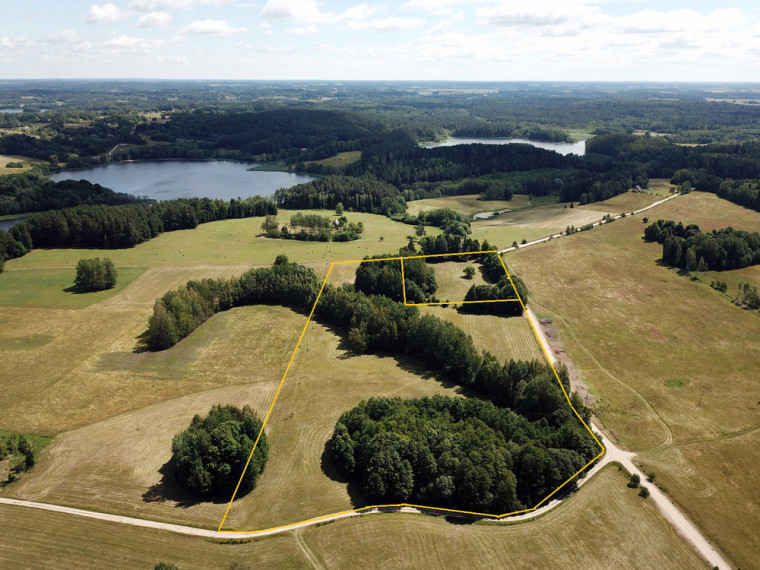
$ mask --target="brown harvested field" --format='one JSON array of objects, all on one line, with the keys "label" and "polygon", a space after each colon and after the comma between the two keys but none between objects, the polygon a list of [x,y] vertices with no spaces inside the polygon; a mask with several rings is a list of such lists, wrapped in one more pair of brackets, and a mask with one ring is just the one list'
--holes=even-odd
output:
[{"label": "brown harvested field", "polygon": [[137,568],[152,569],[157,562],[173,563],[182,570],[191,569],[229,568],[234,562],[242,568],[309,568],[308,560],[299,548],[292,533],[274,536],[244,544],[221,544],[208,540],[160,531],[13,506],[0,505],[0,568],[50,568],[78,570],[88,568]]},{"label": "brown harvested field", "polygon": [[[725,436],[757,427],[760,398],[757,370],[760,360],[760,317],[736,307],[704,283],[693,281],[657,264],[661,254],[661,245],[642,242],[644,225],[637,219],[627,218],[591,231],[508,254],[509,267],[527,281],[537,312],[554,318],[567,350],[600,403],[595,412],[623,446],[641,451],[664,445],[664,451],[696,440],[703,442],[699,473],[713,486],[724,490],[711,498],[709,515],[697,484],[675,478],[666,485],[689,515],[703,528],[723,529],[710,536],[742,567],[758,557],[757,543],[744,543],[746,529],[760,527],[760,501],[755,494],[748,494],[756,479],[748,472],[727,485],[726,473],[742,474],[746,456],[722,450]],[[760,215],[705,193],[691,193],[657,207],[649,213],[650,219],[664,218],[698,223],[704,229],[729,225],[750,231],[760,230]],[[672,472],[695,470],[696,456],[670,464]],[[736,525],[736,506],[743,504],[743,524]]]},{"label": "brown harvested field", "polygon": [[741,568],[751,568],[757,562],[760,549],[760,535],[756,532],[760,508],[760,478],[757,467],[760,463],[760,434],[756,425],[753,430],[734,437],[728,437],[714,441],[688,443],[641,456],[641,462],[645,470],[656,472],[656,481],[665,487],[674,500],[683,505],[689,505],[688,511],[699,523],[701,528],[708,538],[720,545]]},{"label": "brown harvested field", "polygon": [[[400,514],[374,515],[344,520],[263,538],[242,544],[221,545],[206,540],[31,509],[0,505],[0,565],[11,567],[25,566],[83,568],[111,566],[148,568],[160,561],[176,564],[180,568],[227,568],[234,562],[252,567],[305,568],[315,564],[330,568],[382,567],[387,568],[424,568],[428,567],[471,568],[475,564],[483,568],[650,568],[702,568],[706,566],[661,516],[650,502],[640,499],[634,490],[626,488],[624,475],[614,468],[607,468],[600,473],[566,504],[537,520],[514,525],[454,524],[442,518]],[[21,527],[24,539],[18,539]]]},{"label": "brown harvested field", "polygon": [[652,504],[638,497],[634,490],[626,488],[624,475],[613,467],[604,470],[571,500],[538,520],[512,526],[468,525],[447,523],[444,519],[410,515],[393,515],[344,520],[324,527],[311,528],[304,531],[304,538],[312,551],[330,568],[350,568],[379,566],[394,568],[417,568],[436,567],[459,568],[702,568],[706,566],[660,515]]},{"label": "brown harvested field", "polygon": [[524,317],[505,317],[490,315],[478,315],[459,312],[452,307],[445,308],[440,306],[419,307],[421,314],[431,314],[451,322],[472,336],[476,346],[481,350],[487,350],[501,360],[518,359],[527,360],[538,359],[545,362],[544,355],[528,319]]}]

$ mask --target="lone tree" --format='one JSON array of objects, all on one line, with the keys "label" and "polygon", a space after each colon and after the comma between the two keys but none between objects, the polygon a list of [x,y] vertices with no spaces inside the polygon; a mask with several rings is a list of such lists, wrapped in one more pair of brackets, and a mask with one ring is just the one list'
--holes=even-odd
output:
[{"label": "lone tree", "polygon": [[77,265],[75,283],[75,287],[82,291],[99,291],[114,287],[117,279],[117,272],[112,261],[108,258],[95,258],[91,259],[80,259]]},{"label": "lone tree", "polygon": [[247,469],[245,467],[263,424],[248,405],[241,409],[231,405],[212,407],[207,417],[195,416],[188,429],[175,435],[172,444],[172,455],[170,462],[175,478],[182,487],[197,497],[228,496],[232,493],[245,470],[238,492],[239,496],[252,490],[266,463],[269,452],[269,445],[266,435],[262,433]]},{"label": "lone tree", "polygon": [[464,271],[464,275],[466,279],[471,279],[475,276],[476,271],[474,267],[470,265],[471,266],[466,266],[463,271]]}]

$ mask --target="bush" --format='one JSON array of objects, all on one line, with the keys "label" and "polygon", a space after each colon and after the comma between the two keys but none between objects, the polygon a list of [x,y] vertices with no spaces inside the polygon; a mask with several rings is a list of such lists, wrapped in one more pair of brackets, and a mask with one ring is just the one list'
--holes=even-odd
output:
[{"label": "bush", "polygon": [[77,265],[77,271],[75,279],[75,287],[81,291],[98,291],[113,288],[116,284],[117,276],[117,272],[112,261],[108,258],[95,258],[91,259],[80,259]]},{"label": "bush", "polygon": [[645,499],[649,498],[650,493],[649,489],[646,487],[642,486],[639,492],[639,496]]},{"label": "bush", "polygon": [[639,475],[634,473],[630,476],[628,486],[632,488],[636,488],[639,486],[640,482],[640,477]]},{"label": "bush", "polygon": [[170,462],[175,478],[181,487],[198,497],[218,496],[227,498],[235,489],[238,482],[243,474],[238,492],[239,496],[252,490],[266,463],[269,452],[269,445],[266,434],[262,432],[254,453],[246,470],[246,465],[263,424],[247,405],[241,410],[233,405],[215,405],[205,419],[195,415],[188,429],[175,435],[172,442],[172,455]]}]

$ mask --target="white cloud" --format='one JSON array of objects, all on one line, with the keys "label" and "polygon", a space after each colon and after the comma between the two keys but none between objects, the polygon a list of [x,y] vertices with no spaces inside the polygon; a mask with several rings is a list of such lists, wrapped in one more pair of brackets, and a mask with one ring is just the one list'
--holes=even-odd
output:
[{"label": "white cloud", "polygon": [[8,48],[13,49],[21,47],[27,47],[33,45],[32,41],[25,37],[17,37],[13,38],[7,37],[0,37],[0,47]]},{"label": "white cloud", "polygon": [[218,20],[206,19],[208,20],[195,21],[185,28],[185,31],[191,34],[202,35],[208,35],[218,37],[235,35],[247,32],[247,28],[243,27],[231,27],[226,20]]},{"label": "white cloud", "polygon": [[168,12],[151,12],[141,16],[138,20],[138,26],[142,27],[151,28],[164,27],[168,25],[172,17]]},{"label": "white cloud", "polygon": [[298,35],[313,35],[318,33],[320,29],[315,26],[311,25],[312,26],[298,27],[292,28],[286,31],[288,33]]},{"label": "white cloud", "polygon": [[216,7],[220,7],[231,4],[237,1],[238,0],[201,0],[201,4],[207,5],[211,5]]},{"label": "white cloud", "polygon": [[424,25],[424,21],[420,19],[416,18],[388,17],[388,18],[356,22],[356,21],[348,23],[345,27],[352,30],[359,31],[363,31],[367,30],[371,31],[384,32],[409,30],[418,28]]},{"label": "white cloud", "polygon": [[259,15],[265,19],[290,19],[309,26],[317,24],[336,24],[344,22],[348,23],[362,21],[378,11],[378,7],[372,7],[365,3],[351,6],[340,14],[329,12],[321,12],[319,5],[315,0],[268,0]]},{"label": "white cloud", "polygon": [[269,19],[292,19],[301,21],[306,20],[317,21],[321,20],[321,14],[317,4],[316,0],[268,0],[260,13],[261,17]]},{"label": "white cloud", "polygon": [[93,4],[83,18],[86,23],[103,24],[108,24],[118,22],[128,17],[128,14],[112,3],[108,3],[101,6]]},{"label": "white cloud", "polygon": [[135,10],[148,12],[167,11],[173,11],[189,9],[193,4],[195,0],[135,0],[130,4],[130,8]]},{"label": "white cloud", "polygon": [[66,29],[61,32],[54,34],[48,35],[48,41],[55,43],[76,43],[80,41],[80,38],[76,30],[72,29]]}]

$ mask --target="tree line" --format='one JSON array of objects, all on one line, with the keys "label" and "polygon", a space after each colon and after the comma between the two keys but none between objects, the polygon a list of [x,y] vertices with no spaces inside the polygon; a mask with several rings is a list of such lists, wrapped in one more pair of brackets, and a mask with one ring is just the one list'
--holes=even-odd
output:
[{"label": "tree line", "polygon": [[695,223],[684,226],[680,221],[677,225],[673,220],[658,220],[647,227],[644,234],[646,240],[659,242],[663,247],[662,259],[671,266],[679,267],[688,271],[719,271],[740,268],[760,264],[760,235],[756,232],[751,233],[741,230],[736,230],[730,227],[703,233]]},{"label": "tree line", "polygon": [[0,215],[7,215],[75,207],[83,205],[121,205],[139,202],[139,199],[128,194],[115,192],[98,184],[92,184],[87,181],[64,180],[55,183],[47,179],[48,174],[39,170],[21,174],[8,175],[0,177]]},{"label": "tree line", "polygon": [[276,215],[277,207],[270,199],[256,196],[240,200],[221,201],[204,198],[180,199],[156,203],[115,206],[95,205],[49,211],[35,214],[11,228],[8,233],[0,229],[0,270],[4,261],[24,255],[33,248],[59,248],[74,247],[111,249],[132,247],[168,231],[194,228],[203,223],[227,219]]}]

